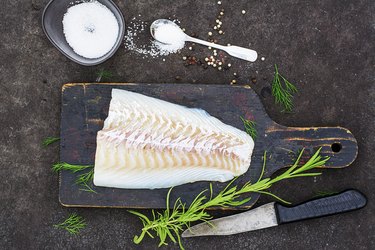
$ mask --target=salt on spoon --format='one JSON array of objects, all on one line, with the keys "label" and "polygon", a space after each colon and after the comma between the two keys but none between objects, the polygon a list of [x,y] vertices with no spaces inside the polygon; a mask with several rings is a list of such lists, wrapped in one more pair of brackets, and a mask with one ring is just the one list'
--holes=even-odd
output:
[{"label": "salt on spoon", "polygon": [[158,19],[151,24],[150,29],[151,35],[158,41],[165,44],[169,44],[172,46],[184,46],[185,41],[197,43],[204,45],[222,50],[235,57],[252,62],[256,61],[258,55],[256,51],[249,49],[237,46],[224,46],[191,37],[185,34],[178,25],[171,21],[166,19]]},{"label": "salt on spoon", "polygon": [[[184,47],[184,41],[182,44],[176,43],[173,45],[166,44],[153,40],[151,44],[147,43],[142,43],[142,37],[146,37],[146,33],[145,29],[146,25],[144,21],[142,21],[135,17],[133,17],[129,23],[127,29],[125,37],[125,48],[135,52],[142,55],[142,58],[150,57],[155,58],[162,56],[166,56],[173,53],[177,52]],[[179,22],[177,19],[172,22]]]},{"label": "salt on spoon", "polygon": [[163,25],[160,25],[154,35],[154,38],[158,41],[165,44],[173,45],[177,47],[181,48],[184,46],[185,42],[185,34],[178,26],[178,25],[173,22],[169,22]]}]

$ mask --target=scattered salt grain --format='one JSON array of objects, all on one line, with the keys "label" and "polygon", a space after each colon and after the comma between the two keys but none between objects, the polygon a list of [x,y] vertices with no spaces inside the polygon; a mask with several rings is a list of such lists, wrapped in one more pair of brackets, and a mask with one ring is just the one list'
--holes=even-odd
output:
[{"label": "scattered salt grain", "polygon": [[63,29],[65,37],[68,43],[76,53],[86,58],[98,58],[108,53],[114,46],[118,37],[119,29],[119,25],[114,15],[107,7],[96,1],[86,2],[75,5],[69,8],[63,18]]},{"label": "scattered salt grain", "polygon": [[[180,46],[176,46],[172,44],[164,44],[154,40],[149,40],[150,38],[149,26],[147,22],[142,21],[134,17],[133,17],[128,25],[125,38],[124,39],[125,48],[130,51],[142,55],[142,58],[153,57],[151,58],[156,58],[161,56],[165,56],[170,54],[179,52],[181,48],[182,48],[184,44],[180,44]],[[175,23],[180,21],[174,20]],[[147,42],[141,42],[145,40]]]}]

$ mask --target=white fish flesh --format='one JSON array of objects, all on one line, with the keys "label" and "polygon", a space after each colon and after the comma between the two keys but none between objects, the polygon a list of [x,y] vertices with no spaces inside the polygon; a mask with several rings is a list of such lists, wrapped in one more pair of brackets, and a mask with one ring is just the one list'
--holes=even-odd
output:
[{"label": "white fish flesh", "polygon": [[244,173],[249,169],[254,143],[253,139],[245,132],[225,124],[201,109],[189,108],[125,90],[113,89],[108,116],[104,123],[104,127],[97,135],[97,144],[94,173],[94,185],[99,186],[133,189],[143,189],[166,188],[196,181],[217,181],[224,182]]}]

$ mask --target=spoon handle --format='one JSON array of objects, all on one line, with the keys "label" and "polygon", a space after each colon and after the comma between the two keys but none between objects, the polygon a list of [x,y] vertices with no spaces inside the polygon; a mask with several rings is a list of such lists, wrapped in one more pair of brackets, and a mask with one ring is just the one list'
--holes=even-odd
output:
[{"label": "spoon handle", "polygon": [[256,61],[256,60],[258,56],[257,52],[254,50],[249,49],[237,46],[227,46],[226,50],[225,51],[229,54],[235,57],[252,62]]},{"label": "spoon handle", "polygon": [[186,41],[188,41],[201,44],[204,45],[215,48],[222,50],[226,50],[226,46],[224,46],[217,44],[209,42],[199,39],[188,36],[186,37]]},{"label": "spoon handle", "polygon": [[187,41],[198,43],[204,45],[222,50],[235,57],[252,62],[256,61],[256,60],[258,56],[257,52],[254,50],[249,49],[237,46],[224,46],[217,44],[209,42],[199,39],[188,36],[187,35],[186,40]]}]

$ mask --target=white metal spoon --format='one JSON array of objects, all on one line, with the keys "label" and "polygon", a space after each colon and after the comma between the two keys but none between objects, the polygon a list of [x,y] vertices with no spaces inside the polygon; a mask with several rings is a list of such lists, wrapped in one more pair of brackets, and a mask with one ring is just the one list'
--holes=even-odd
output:
[{"label": "white metal spoon", "polygon": [[258,55],[256,51],[249,49],[237,46],[225,46],[209,42],[186,35],[180,28],[178,25],[171,21],[166,19],[158,19],[153,22],[150,27],[150,31],[152,36],[158,41],[165,44],[169,44],[170,43],[166,40],[160,41],[160,39],[156,39],[155,34],[158,28],[163,25],[170,24],[174,25],[179,28],[180,32],[185,36],[185,41],[187,41],[197,43],[204,45],[222,50],[226,52],[230,55],[241,59],[253,62],[256,61]]}]

